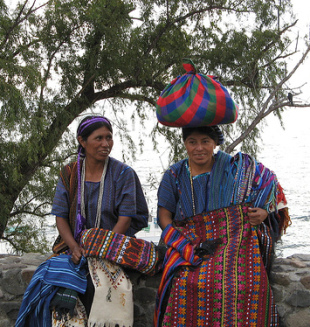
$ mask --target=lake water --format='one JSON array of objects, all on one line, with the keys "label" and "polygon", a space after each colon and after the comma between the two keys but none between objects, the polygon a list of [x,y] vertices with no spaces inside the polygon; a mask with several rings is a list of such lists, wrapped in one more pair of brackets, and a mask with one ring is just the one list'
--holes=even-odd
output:
[{"label": "lake water", "polygon": [[306,253],[310,254],[310,192],[310,129],[309,125],[310,115],[310,108],[291,108],[283,114],[283,119],[285,126],[285,130],[282,130],[276,118],[272,117],[268,120],[269,124],[264,133],[263,148],[261,153],[258,158],[263,163],[269,168],[275,171],[282,186],[284,188],[292,221],[292,225],[287,229],[287,233],[282,238],[282,244],[278,245],[284,257],[297,253]]},{"label": "lake water", "polygon": [[[310,153],[309,140],[310,130],[309,126],[310,114],[310,109],[306,108],[293,108],[286,111],[283,115],[283,119],[285,126],[285,130],[282,129],[277,119],[273,117],[268,117],[268,126],[264,127],[263,140],[260,144],[262,149],[257,158],[261,162],[276,173],[281,184],[285,191],[288,203],[289,210],[293,224],[288,229],[286,234],[282,237],[282,241],[278,243],[277,250],[278,256],[285,257],[297,253],[310,253],[310,164]],[[143,154],[137,154],[137,160],[128,162],[136,171],[141,181],[147,199],[152,220],[149,225],[149,229],[139,232],[137,236],[147,240],[157,242],[160,236],[160,229],[156,223],[156,214],[157,188],[162,175],[168,164],[167,157],[167,145],[162,139],[159,153],[154,151],[150,141],[146,141],[147,146],[145,146]],[[54,216],[47,217],[47,226],[48,236],[52,244],[56,234],[56,229],[54,223]],[[116,138],[114,147],[112,152],[112,156],[122,161],[120,142],[117,138]],[[4,243],[0,243],[0,253],[4,253],[10,251]],[[134,133],[138,135],[139,131],[135,129]]]}]

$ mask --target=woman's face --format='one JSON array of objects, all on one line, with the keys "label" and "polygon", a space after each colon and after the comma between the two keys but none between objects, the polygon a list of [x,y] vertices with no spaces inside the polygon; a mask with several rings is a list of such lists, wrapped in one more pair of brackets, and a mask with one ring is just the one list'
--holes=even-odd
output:
[{"label": "woman's face", "polygon": [[199,132],[194,132],[188,136],[184,142],[190,160],[190,164],[201,168],[203,167],[208,168],[212,164],[213,152],[216,146],[216,142],[211,138],[207,135],[198,133]]},{"label": "woman's face", "polygon": [[85,155],[88,160],[93,160],[97,161],[104,162],[109,155],[112,149],[113,145],[113,135],[108,128],[103,126],[97,129],[91,133],[85,142],[80,135],[78,139],[80,143],[83,147],[85,151]]}]

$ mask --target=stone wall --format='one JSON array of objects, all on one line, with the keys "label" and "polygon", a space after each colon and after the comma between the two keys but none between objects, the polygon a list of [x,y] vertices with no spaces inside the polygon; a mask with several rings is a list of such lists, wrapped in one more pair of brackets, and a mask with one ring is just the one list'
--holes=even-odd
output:
[{"label": "stone wall", "polygon": [[[280,258],[276,259],[273,267],[272,278],[271,282],[281,318],[281,327],[310,327],[310,255],[301,254],[297,254],[287,258]],[[0,327],[13,327],[22,299],[23,294],[37,266],[47,258],[47,256],[36,254],[27,254],[21,257],[6,255],[0,255]],[[160,275],[153,277],[147,277],[135,272],[129,273],[134,289],[135,313],[135,320],[134,327],[151,327],[154,309],[154,302],[157,288],[160,281]]]}]

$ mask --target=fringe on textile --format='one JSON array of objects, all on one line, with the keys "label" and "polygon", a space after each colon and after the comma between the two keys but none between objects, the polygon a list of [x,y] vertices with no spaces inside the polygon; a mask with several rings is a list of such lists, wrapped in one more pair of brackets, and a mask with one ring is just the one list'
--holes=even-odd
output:
[{"label": "fringe on textile", "polygon": [[288,208],[286,207],[284,208],[279,210],[277,214],[277,216],[279,223],[279,228],[282,233],[280,234],[285,234],[286,232],[287,227],[289,227],[292,223],[291,219],[288,212]]},{"label": "fringe on textile", "polygon": [[132,289],[132,283],[121,267],[106,260],[93,258],[88,258],[88,262],[89,270],[95,290],[93,301],[88,321],[88,326],[113,326],[117,325],[127,327],[131,327],[133,324],[134,309]]}]

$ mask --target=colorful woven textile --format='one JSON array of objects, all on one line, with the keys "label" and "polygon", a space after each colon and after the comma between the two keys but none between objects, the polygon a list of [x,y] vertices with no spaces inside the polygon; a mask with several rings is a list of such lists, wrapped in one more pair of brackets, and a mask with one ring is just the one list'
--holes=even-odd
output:
[{"label": "colorful woven textile", "polygon": [[77,301],[78,297],[78,293],[72,289],[60,287],[57,291],[50,304],[50,307],[55,308],[55,312],[56,311],[58,316],[69,313],[72,317]]},{"label": "colorful woven textile", "polygon": [[[155,326],[169,326],[186,327],[209,326],[217,327],[222,326],[228,327],[233,326],[239,327],[250,326],[257,327],[278,326],[278,317],[267,274],[260,251],[267,248],[261,247],[256,228],[250,225],[247,214],[249,204],[241,204],[197,215],[182,222],[176,222],[175,228],[194,245],[208,240],[218,242],[214,254],[205,255],[201,264],[195,267],[191,266],[178,267],[178,262],[181,257],[180,253],[168,251],[165,260],[164,277],[160,285],[155,316]],[[267,255],[271,252],[272,241],[269,232],[261,230],[260,237],[269,238],[269,247]],[[166,290],[171,286],[170,293]]]},{"label": "colorful woven textile", "polygon": [[[281,186],[278,181],[277,176],[270,170],[248,155],[242,153],[238,153],[233,157],[219,150],[215,156],[215,161],[211,173],[198,175],[193,178],[194,200],[197,213],[205,212],[242,203],[252,203],[254,207],[258,207],[263,208],[270,212],[279,210],[278,205],[280,202],[286,205],[286,200]],[[188,159],[183,159],[170,167],[163,176],[158,192],[158,205],[174,213],[174,220],[182,220],[193,215],[192,198],[190,178],[188,167]],[[279,218],[280,234],[283,233],[290,223],[290,219],[288,215]]]},{"label": "colorful woven textile", "polygon": [[208,75],[198,74],[193,63],[188,59],[184,59],[183,66],[188,73],[176,78],[167,85],[162,92],[157,102],[156,107],[157,119],[161,124],[172,127],[187,127],[210,126],[221,124],[228,124],[236,121],[238,114],[238,109],[235,103],[224,86],[212,76]]},{"label": "colorful woven textile", "polygon": [[55,295],[59,287],[65,288],[69,288],[79,293],[85,293],[87,281],[86,278],[86,260],[84,257],[77,266],[71,260],[71,256],[65,255],[59,255],[44,262],[37,268],[24,294],[23,299],[15,325],[17,327],[29,326],[34,327],[50,327],[52,323],[52,318],[50,308],[50,302]]},{"label": "colorful woven textile", "polygon": [[130,237],[110,231],[98,228],[93,228],[83,231],[81,238],[81,244],[85,250],[87,257],[93,257],[105,259],[118,264],[124,267],[137,270],[144,274],[153,275],[159,270],[158,261],[158,252],[156,251],[155,244],[143,240]]},{"label": "colorful woven textile", "polygon": [[74,316],[71,316],[69,313],[63,314],[60,317],[59,315],[55,309],[53,309],[52,314],[52,327],[87,327],[87,314],[85,310],[84,306],[79,298],[78,297],[77,302],[75,308]]}]

